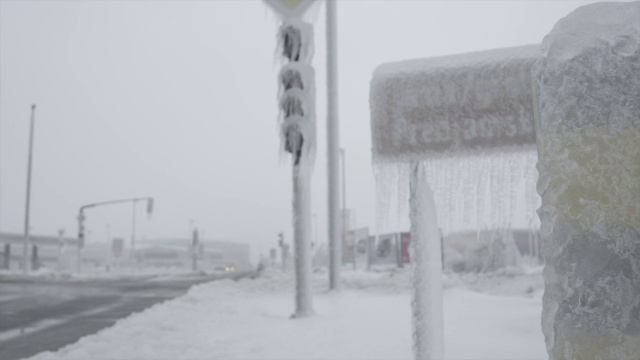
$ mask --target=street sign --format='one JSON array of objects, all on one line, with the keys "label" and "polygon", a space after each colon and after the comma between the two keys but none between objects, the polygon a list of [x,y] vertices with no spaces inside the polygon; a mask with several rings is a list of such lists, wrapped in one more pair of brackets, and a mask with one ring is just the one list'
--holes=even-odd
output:
[{"label": "street sign", "polygon": [[123,256],[124,252],[124,239],[122,238],[115,238],[113,239],[112,240],[112,257],[115,258],[120,258]]},{"label": "street sign", "polygon": [[373,163],[399,163],[417,161],[444,156],[475,154],[510,147],[532,148],[536,146],[531,79],[531,68],[540,55],[538,44],[457,55],[384,64],[375,70],[370,92]]},{"label": "street sign", "polygon": [[273,10],[284,17],[288,18],[297,17],[301,17],[309,8],[316,0],[264,0]]}]

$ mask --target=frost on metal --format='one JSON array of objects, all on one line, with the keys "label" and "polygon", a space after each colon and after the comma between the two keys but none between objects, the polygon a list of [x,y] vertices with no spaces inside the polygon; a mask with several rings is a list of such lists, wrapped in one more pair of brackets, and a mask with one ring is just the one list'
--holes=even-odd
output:
[{"label": "frost on metal", "polygon": [[277,37],[277,52],[280,57],[288,59],[294,62],[298,62],[310,64],[313,54],[314,49],[313,34],[313,26],[309,23],[303,21],[299,19],[291,18],[283,20],[278,32]]},{"label": "frost on metal", "polygon": [[301,166],[303,173],[309,173],[313,167],[315,155],[315,77],[314,69],[310,64],[313,53],[313,29],[311,25],[298,19],[285,19],[280,27],[278,35],[278,53],[290,62],[284,64],[278,75],[279,122],[280,126],[281,149],[292,154],[294,164]]},{"label": "frost on metal", "polygon": [[376,69],[370,87],[370,99],[373,153],[374,162],[407,162],[426,158],[476,153],[501,148],[535,146],[530,68],[540,54],[538,44],[518,47],[385,64]]},{"label": "frost on metal", "polygon": [[[311,263],[311,241],[310,236],[311,222],[310,179],[315,149],[315,81],[311,60],[313,53],[313,26],[297,18],[291,18],[296,6],[309,5],[310,3],[268,1],[284,16],[278,32],[278,44],[277,51],[284,64],[278,75],[278,95],[279,109],[278,122],[280,126],[281,151],[291,153],[293,161],[292,167],[293,197],[293,217],[296,287],[296,309],[293,318],[313,315],[311,285],[312,268]],[[301,9],[297,15],[303,14]]]},{"label": "frost on metal", "polygon": [[[281,132],[281,149],[294,155],[294,161],[295,165],[301,164],[306,170],[310,170],[314,165],[316,136],[315,131],[315,81],[313,68],[309,65],[294,62],[285,65],[281,70],[278,76],[279,82],[278,98],[280,102],[279,121]],[[306,161],[299,161],[305,156]]]},{"label": "frost on metal", "polygon": [[628,3],[601,3],[581,7],[558,22],[541,44],[542,57],[534,69],[537,97],[539,170],[538,191],[542,197],[542,205],[539,211],[542,223],[541,234],[546,265],[544,275],[546,288],[543,300],[543,329],[550,360],[590,359],[639,359],[640,350],[640,2]]}]

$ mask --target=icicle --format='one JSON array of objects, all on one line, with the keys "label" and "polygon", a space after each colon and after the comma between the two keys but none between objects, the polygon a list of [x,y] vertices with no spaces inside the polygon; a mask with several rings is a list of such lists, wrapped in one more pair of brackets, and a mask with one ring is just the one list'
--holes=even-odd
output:
[{"label": "icicle", "polygon": [[389,229],[389,218],[391,206],[395,197],[395,186],[397,182],[396,165],[394,164],[378,164],[374,166],[374,174],[376,181],[376,230],[377,234],[381,234],[385,232]]},{"label": "icicle", "polygon": [[500,155],[499,186],[500,197],[499,212],[499,228],[503,229],[507,226],[509,198],[510,190],[509,153],[503,153]]},{"label": "icicle", "polygon": [[453,210],[454,216],[452,225],[452,229],[458,229],[460,224],[462,223],[462,215],[464,207],[464,177],[466,172],[465,167],[467,164],[467,158],[459,158],[455,163],[454,171],[453,176],[454,181],[454,185],[452,190],[454,195],[454,204]]},{"label": "icicle", "polygon": [[464,175],[465,178],[464,183],[464,194],[463,225],[468,227],[471,223],[471,219],[473,211],[475,197],[475,193],[478,179],[480,175],[478,171],[478,158],[474,156],[468,159],[466,167],[467,171]]},{"label": "icicle", "polygon": [[397,227],[401,229],[408,229],[407,225],[409,216],[409,191],[410,169],[409,163],[399,163],[397,167]]},{"label": "icicle", "polygon": [[499,181],[500,177],[499,170],[500,172],[499,163],[500,163],[499,158],[495,153],[490,156],[489,193],[489,201],[491,209],[490,228],[493,229],[497,228],[499,220],[499,201],[500,203],[499,194]]},{"label": "icicle", "polygon": [[[513,225],[533,225],[539,221],[535,212],[539,197],[535,192],[535,165],[536,151],[517,149],[514,153],[506,151],[471,155],[463,157],[441,157],[425,159],[422,163],[425,170],[426,182],[433,191],[435,203],[439,213],[438,226],[445,235],[461,230],[473,223],[479,232],[483,229],[493,232],[491,236],[508,237]],[[410,170],[407,163],[376,165],[376,187],[378,195],[376,206],[376,216],[379,232],[404,230],[407,224],[408,214],[408,198]],[[525,199],[526,205],[519,204],[521,198]],[[526,194],[520,193],[524,186]]]},{"label": "icicle", "polygon": [[527,222],[530,224],[534,217],[538,218],[536,212],[538,206],[537,201],[538,195],[536,190],[537,174],[536,164],[537,164],[537,152],[528,152],[526,160],[525,179],[525,214]]},{"label": "icicle", "polygon": [[476,206],[477,220],[476,218],[478,232],[484,227],[485,221],[486,202],[485,202],[487,186],[490,170],[490,160],[486,157],[481,157],[479,160],[478,179],[476,191],[476,200],[477,204]]}]

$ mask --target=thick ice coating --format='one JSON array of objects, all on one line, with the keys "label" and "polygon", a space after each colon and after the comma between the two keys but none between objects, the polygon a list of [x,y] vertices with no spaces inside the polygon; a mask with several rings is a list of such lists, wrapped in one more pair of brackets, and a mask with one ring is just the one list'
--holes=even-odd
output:
[{"label": "thick ice coating", "polygon": [[640,352],[640,2],[628,3],[601,3],[581,7],[557,23],[541,45],[542,57],[533,70],[538,95],[537,112],[539,116],[537,130],[539,182],[538,191],[543,199],[540,211],[543,252],[546,263],[542,323],[549,355],[551,360],[594,359],[639,359]]},{"label": "thick ice coating", "polygon": [[434,157],[475,154],[510,147],[533,147],[535,140],[531,76],[531,67],[540,54],[538,45],[525,46],[457,55],[384,64],[375,71],[371,82],[370,95],[373,153],[374,162],[408,162]]}]

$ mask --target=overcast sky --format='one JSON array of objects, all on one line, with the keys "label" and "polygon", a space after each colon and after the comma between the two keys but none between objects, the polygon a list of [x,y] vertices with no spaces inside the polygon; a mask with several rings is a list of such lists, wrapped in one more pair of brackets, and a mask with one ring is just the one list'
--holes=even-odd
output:
[{"label": "overcast sky", "polygon": [[[31,224],[33,233],[55,235],[60,228],[73,235],[77,234],[76,212],[83,204],[129,197],[152,196],[157,200],[152,218],[144,216],[144,206],[138,205],[138,238],[187,237],[191,222],[205,232],[204,238],[252,243],[254,258],[276,244],[278,232],[284,231],[286,239],[291,241],[291,163],[280,159],[277,120],[275,42],[277,20],[261,1],[0,1],[0,6],[0,232],[23,232],[24,222],[30,104],[37,103],[33,166]],[[358,226],[375,226],[375,199],[368,98],[370,78],[375,67],[385,62],[539,43],[557,21],[577,7],[594,1],[384,1],[339,1],[338,6],[340,140],[347,157],[347,206],[356,210]],[[325,16],[323,4],[315,10],[315,54],[313,62],[316,69],[318,149],[312,184],[312,211],[316,214],[318,242],[327,241]],[[106,241],[108,224],[112,236],[130,239],[132,212],[130,204],[87,210],[88,241]]]}]

